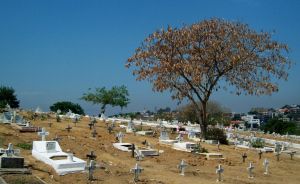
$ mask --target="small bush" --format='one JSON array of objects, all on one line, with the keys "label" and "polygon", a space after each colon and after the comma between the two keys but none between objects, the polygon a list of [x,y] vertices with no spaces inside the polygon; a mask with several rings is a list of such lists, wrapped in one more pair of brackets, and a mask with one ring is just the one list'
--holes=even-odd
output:
[{"label": "small bush", "polygon": [[209,140],[216,140],[220,142],[220,144],[224,144],[228,145],[228,142],[227,137],[225,133],[222,129],[216,128],[209,128],[207,131],[206,135],[206,139]]},{"label": "small bush", "polygon": [[23,149],[27,150],[31,150],[32,148],[32,144],[24,143],[18,143],[16,146]]},{"label": "small bush", "polygon": [[250,142],[252,143],[250,143],[252,147],[257,148],[262,148],[266,145],[265,144],[264,140],[260,139],[256,139],[252,141]]}]

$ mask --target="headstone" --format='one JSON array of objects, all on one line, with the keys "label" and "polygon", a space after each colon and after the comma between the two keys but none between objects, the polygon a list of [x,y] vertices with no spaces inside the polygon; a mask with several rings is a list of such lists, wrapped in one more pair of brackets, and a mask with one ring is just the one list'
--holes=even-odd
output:
[{"label": "headstone", "polygon": [[124,142],[122,141],[124,136],[125,135],[121,132],[120,132],[116,134],[117,139],[118,137],[119,143],[120,143]]},{"label": "headstone", "polygon": [[185,174],[185,169],[188,165],[183,161],[185,160],[181,160],[180,164],[176,167],[180,170],[179,171],[181,176],[184,176]]},{"label": "headstone", "polygon": [[161,130],[159,139],[162,140],[169,140],[168,132],[165,130]]},{"label": "headstone", "polygon": [[139,163],[136,163],[135,167],[131,169],[131,173],[134,173],[134,182],[137,182],[139,180],[139,176],[144,169],[137,164]]},{"label": "headstone", "polygon": [[128,123],[126,130],[126,132],[131,133],[129,132],[134,132],[134,128],[132,120],[131,119]]},{"label": "headstone", "polygon": [[43,127],[41,132],[38,132],[38,135],[42,137],[42,141],[46,141],[46,136],[49,135],[49,132],[46,132],[46,129],[44,128]]},{"label": "headstone", "polygon": [[85,168],[88,170],[88,180],[90,181],[94,180],[94,175],[93,177],[94,171],[98,168],[100,167],[96,164],[96,161],[92,160],[90,160],[89,166]]},{"label": "headstone", "polygon": [[269,171],[268,167],[269,169],[269,162],[266,158],[263,163],[264,168],[265,170],[264,174],[267,175]]},{"label": "headstone", "polygon": [[53,140],[58,142],[63,138],[58,137],[58,135],[56,135],[54,139],[53,137]]},{"label": "headstone", "polygon": [[245,153],[242,154],[243,163],[245,163],[245,159],[247,158],[247,154]]},{"label": "headstone", "polygon": [[221,165],[222,164],[219,164],[216,170],[216,174],[218,174],[218,177],[217,182],[222,182],[223,181],[222,178],[222,174],[224,171],[224,170]]},{"label": "headstone", "polygon": [[95,138],[98,133],[97,134],[96,128],[94,128],[91,134],[92,134],[92,137]]},{"label": "headstone", "polygon": [[94,151],[91,151],[89,155],[88,153],[86,156],[89,160],[94,160],[98,157],[94,154]]},{"label": "headstone", "polygon": [[69,133],[72,128],[69,124],[65,129],[66,129]]},{"label": "headstone", "polygon": [[263,153],[262,150],[259,150],[258,155],[259,155],[259,159],[261,159]]},{"label": "headstone", "polygon": [[289,151],[291,152],[286,153],[290,155],[291,160],[293,160],[293,157],[296,152],[297,151]]},{"label": "headstone", "polygon": [[13,149],[13,146],[10,142],[7,149],[0,149],[0,153],[2,153],[2,155],[0,157],[0,168],[24,168],[24,158],[16,155],[20,153],[20,150],[16,149]]},{"label": "headstone", "polygon": [[254,178],[253,173],[254,167],[251,161],[248,168],[247,167],[248,173],[248,177],[250,178]]},{"label": "headstone", "polygon": [[135,157],[137,161],[140,161],[144,158],[144,154],[143,156],[142,152],[140,152],[136,147],[135,149]]}]

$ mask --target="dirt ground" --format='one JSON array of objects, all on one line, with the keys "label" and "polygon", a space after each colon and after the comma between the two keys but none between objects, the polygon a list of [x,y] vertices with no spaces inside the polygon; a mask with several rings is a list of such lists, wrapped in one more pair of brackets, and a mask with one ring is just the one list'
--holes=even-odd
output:
[{"label": "dirt ground", "polygon": [[[92,139],[91,131],[88,126],[89,118],[83,118],[76,126],[69,120],[64,120],[58,124],[53,117],[43,121],[39,120],[30,122],[35,126],[45,127],[50,134],[46,139],[51,140],[57,135],[62,138],[60,141],[60,145],[64,152],[70,151],[74,153],[76,157],[87,160],[86,156],[90,151],[94,151],[97,156],[96,163],[105,163],[107,166],[107,170],[99,169],[95,171],[95,180],[90,183],[87,179],[88,174],[86,172],[73,174],[69,174],[64,176],[58,176],[51,167],[37,160],[31,156],[31,150],[27,150],[21,149],[21,156],[24,156],[26,164],[32,168],[32,173],[48,183],[59,184],[57,183],[67,184],[104,183],[113,184],[133,183],[133,175],[129,172],[134,166],[137,161],[131,157],[131,153],[123,152],[115,149],[112,145],[115,141],[114,133],[109,135],[105,122],[100,122],[96,123],[97,137]],[[144,170],[137,183],[152,184],[158,183],[162,184],[203,183],[207,184],[216,183],[217,176],[215,172],[218,161],[210,160],[206,160],[194,154],[178,151],[172,149],[158,144],[158,137],[146,136],[136,136],[133,134],[126,134],[122,142],[128,142],[140,146],[145,139],[156,149],[165,151],[160,156],[150,157],[146,157],[139,163]],[[283,184],[281,183],[291,184],[300,182],[300,159],[295,157],[292,161],[288,155],[281,155],[279,163],[273,153],[263,154],[262,159],[259,160],[257,152],[246,150],[235,150],[234,146],[221,145],[221,151],[226,159],[220,163],[224,166],[223,183],[234,184],[246,183],[249,184],[255,183],[260,184]],[[9,142],[16,146],[19,143],[32,143],[32,141],[42,139],[35,133],[21,133],[9,125],[0,124],[0,147],[6,148]],[[177,166],[183,158],[189,165],[186,170],[185,176],[180,176]],[[254,164],[254,179],[248,179],[247,168],[251,160]],[[270,162],[269,175],[264,175],[263,162],[264,158],[268,158]],[[217,152],[217,146],[200,143],[210,152]],[[241,155],[246,152],[248,157],[243,164]],[[65,131],[68,124],[73,127],[70,132]],[[115,133],[121,130],[116,123]],[[53,125],[49,128],[49,122]],[[177,135],[171,135],[172,138]],[[144,130],[149,128],[144,127]]]}]

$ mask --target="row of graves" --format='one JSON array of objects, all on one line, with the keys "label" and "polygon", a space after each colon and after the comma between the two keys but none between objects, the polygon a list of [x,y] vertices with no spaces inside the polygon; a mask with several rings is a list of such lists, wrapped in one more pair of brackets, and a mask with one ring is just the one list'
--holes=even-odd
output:
[{"label": "row of graves", "polygon": [[[94,180],[94,172],[100,168],[105,169],[108,167],[104,164],[98,163],[95,160],[97,156],[92,152],[86,155],[88,159],[88,161],[75,157],[73,153],[64,152],[59,143],[59,138],[57,137],[53,140],[47,141],[46,138],[49,134],[44,127],[36,131],[41,138],[41,141],[33,141],[32,148],[32,156],[36,159],[52,167],[58,175],[65,175],[71,173],[84,172],[88,173],[88,180]],[[133,181],[135,182],[139,181],[139,177],[143,172],[147,172],[142,166],[142,161],[147,157],[159,156],[165,151],[156,149],[148,142],[145,140],[142,144],[145,146],[138,146],[133,143],[123,141],[125,134],[132,134],[140,136],[153,136],[155,132],[153,131],[136,131],[135,124],[132,120],[124,120],[109,119],[103,116],[101,121],[106,121],[107,125],[107,129],[109,133],[113,133],[117,123],[124,121],[128,124],[119,126],[125,130],[115,133],[116,143],[113,143],[113,147],[118,150],[130,153],[132,158],[136,159],[136,163],[130,171],[133,175]],[[199,155],[208,160],[216,160],[220,161],[218,165],[216,165],[216,180],[219,182],[223,181],[223,174],[225,170],[221,164],[224,159],[223,155],[220,151],[220,142],[213,140],[206,140],[206,143],[213,144],[217,147],[218,152],[210,153],[203,152],[197,130],[180,131],[178,128],[178,136],[174,139],[170,139],[168,135],[170,131],[161,121],[155,125],[160,132],[159,138],[157,140],[159,144],[173,149],[178,151],[182,151]],[[20,172],[24,174],[30,172],[24,165],[24,158],[20,156],[20,151],[14,149],[11,143],[7,149],[0,149],[1,156],[0,157],[0,173]],[[239,145],[246,145],[246,142],[254,140],[255,136],[251,136],[250,140],[245,137],[239,136],[234,137],[229,135],[229,140],[234,139],[235,148],[250,149],[252,147],[239,147]],[[297,151],[284,149],[281,144],[276,144],[273,152],[279,162],[281,154],[286,153],[291,154],[291,160],[296,152]],[[262,164],[264,168],[264,175],[268,175],[270,162],[268,159],[262,159],[262,154],[268,154],[267,148],[257,150],[259,158],[263,160]],[[190,165],[183,159],[175,166],[178,170],[179,175],[184,176],[186,168]],[[91,133],[94,138],[97,134],[95,126],[97,122],[95,117],[91,117],[88,126],[92,131]],[[248,177],[253,179],[255,167],[251,161],[247,167]],[[246,152],[240,156],[244,163],[248,160]],[[187,137],[190,141],[184,141],[184,133],[188,133]],[[65,130],[71,131],[72,127],[68,126]],[[43,183],[43,181],[36,177],[36,179]],[[137,122],[142,125],[142,121]],[[148,124],[144,123],[146,127]]]},{"label": "row of graves", "polygon": [[[276,158],[277,161],[280,161],[280,155],[285,154],[289,155],[291,160],[293,160],[294,156],[297,152],[295,149],[291,149],[286,142],[274,141],[270,141],[260,138],[253,136],[248,137],[244,137],[239,135],[235,136],[232,134],[227,134],[228,136],[229,143],[235,145],[235,149],[247,149],[256,151],[258,156],[259,160],[263,160],[262,162],[263,170],[264,170],[263,175],[268,175],[270,174],[269,170],[270,162],[267,158],[262,159],[263,154],[273,154]],[[182,132],[177,129],[178,135],[175,139],[170,139],[168,134],[169,132],[165,125],[160,121],[156,125],[160,130],[160,135],[158,140],[159,144],[164,145],[178,151],[190,152],[196,154],[203,156],[207,160],[219,160],[220,162],[225,159],[222,153],[218,152],[210,153],[204,153],[201,147],[200,141],[202,141],[199,136],[199,131],[191,129]],[[131,152],[132,156],[136,158],[137,161],[141,161],[146,156],[159,156],[160,153],[163,153],[163,150],[156,150],[157,152],[152,147],[148,145],[147,149],[140,151],[140,148],[137,148],[134,144],[130,143],[124,143],[123,140],[124,135],[121,131],[115,135],[120,142],[112,144],[115,148],[122,151]],[[134,133],[137,135],[152,135],[152,131],[141,131],[135,132],[134,125],[135,124],[143,125],[141,120],[134,124],[132,120],[124,119],[118,119],[119,122],[128,122],[127,126],[123,125],[120,125],[121,128],[124,128],[126,133]],[[133,170],[131,171],[135,173],[134,181],[138,181],[138,177],[144,169],[139,165],[142,162],[138,162]],[[253,180],[254,174],[255,167],[252,161],[249,161],[249,164],[246,169],[248,173],[248,177]],[[224,172],[224,169],[220,163],[216,167],[217,181],[219,182],[223,181],[222,173]],[[185,170],[188,166],[184,159],[177,165],[180,175],[184,176]],[[265,146],[260,148],[255,148],[251,146],[251,142],[259,141],[263,140],[269,143],[269,146]],[[218,151],[220,151],[220,142],[216,140],[202,140],[207,143],[216,145]],[[247,159],[247,151],[241,155],[241,160],[245,163]],[[191,141],[183,141],[183,134],[187,134],[187,138]],[[111,121],[115,122],[116,120],[114,117]]]}]

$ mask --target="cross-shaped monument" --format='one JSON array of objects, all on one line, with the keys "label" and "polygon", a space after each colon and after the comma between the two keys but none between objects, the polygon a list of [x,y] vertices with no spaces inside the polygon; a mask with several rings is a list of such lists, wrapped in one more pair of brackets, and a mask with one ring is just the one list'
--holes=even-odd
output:
[{"label": "cross-shaped monument", "polygon": [[88,153],[86,156],[89,160],[94,160],[98,157],[94,154],[94,151],[91,151],[89,155]]},{"label": "cross-shaped monument", "polygon": [[268,167],[269,169],[269,162],[266,158],[263,163],[264,168],[265,170],[264,174],[267,175],[269,171]]},{"label": "cross-shaped monument", "polygon": [[222,178],[222,173],[224,172],[224,168],[222,168],[221,164],[219,164],[216,170],[216,174],[218,174],[218,177],[217,182],[219,182],[223,181]]},{"label": "cross-shaped monument", "polygon": [[131,173],[134,173],[134,180],[136,183],[139,179],[138,180],[139,176],[144,169],[137,164],[139,163],[136,163],[135,167],[131,169]]},{"label": "cross-shaped monument", "polygon": [[242,154],[243,163],[245,163],[245,159],[247,158],[247,154],[245,153]]},{"label": "cross-shaped monument", "polygon": [[248,168],[247,167],[248,173],[248,177],[252,179],[253,177],[254,179],[253,173],[254,167],[251,161]]},{"label": "cross-shaped monument", "polygon": [[13,146],[11,142],[10,144],[9,142],[8,147],[7,149],[0,149],[0,153],[4,154],[8,157],[11,157],[12,156],[20,153],[20,150],[18,149],[13,149]]},{"label": "cross-shaped monument", "polygon": [[42,141],[46,141],[46,136],[49,135],[49,132],[46,132],[46,129],[44,128],[43,127],[41,132],[38,132],[38,135],[42,137]]},{"label": "cross-shaped monument", "polygon": [[181,177],[182,176],[186,175],[185,174],[185,168],[189,165],[185,163],[184,160],[181,160],[180,164],[176,167],[179,169]]},{"label": "cross-shaped monument", "polygon": [[69,126],[68,124],[67,128],[65,128],[69,133],[72,128],[70,125]]}]

